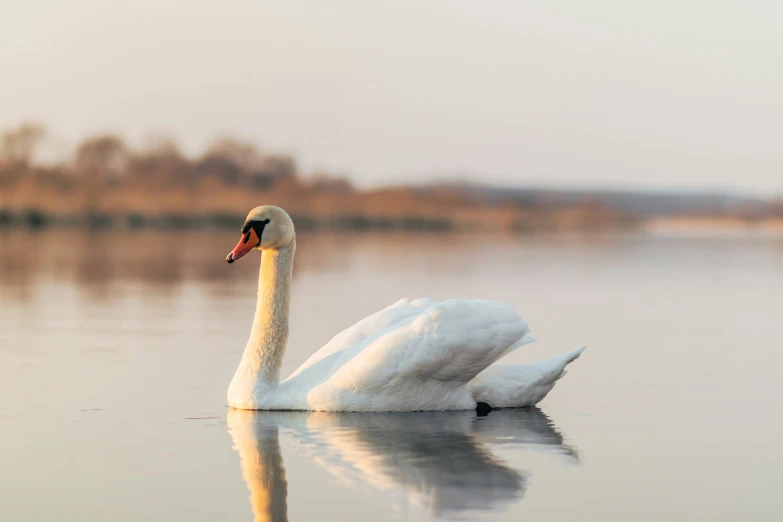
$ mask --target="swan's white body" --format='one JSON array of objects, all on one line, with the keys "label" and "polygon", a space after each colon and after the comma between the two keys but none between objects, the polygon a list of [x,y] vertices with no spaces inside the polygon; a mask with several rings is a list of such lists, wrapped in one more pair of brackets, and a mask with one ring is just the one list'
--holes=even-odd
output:
[{"label": "swan's white body", "polygon": [[[292,223],[285,212],[275,207],[258,207],[248,217],[248,223],[265,217],[270,226],[262,229],[258,247],[263,250],[256,314],[248,343],[228,391],[228,405],[239,409],[270,410],[370,411],[471,410],[481,401],[495,407],[518,407],[534,405],[546,396],[569,363],[578,357],[584,347],[561,356],[530,365],[497,365],[493,363],[513,350],[532,341],[528,326],[513,309],[495,301],[455,299],[439,302],[428,299],[402,300],[366,318],[335,336],[330,342],[314,354],[286,380],[279,382],[279,370],[288,334],[288,312],[295,241]],[[267,233],[275,246],[265,246]]]}]

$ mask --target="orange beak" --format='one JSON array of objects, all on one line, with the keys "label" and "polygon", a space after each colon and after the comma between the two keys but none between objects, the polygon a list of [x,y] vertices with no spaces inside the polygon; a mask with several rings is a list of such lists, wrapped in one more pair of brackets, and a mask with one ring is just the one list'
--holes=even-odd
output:
[{"label": "orange beak", "polygon": [[255,232],[251,227],[247,232],[243,234],[235,248],[227,255],[226,259],[228,263],[232,263],[246,254],[260,244],[260,240]]}]

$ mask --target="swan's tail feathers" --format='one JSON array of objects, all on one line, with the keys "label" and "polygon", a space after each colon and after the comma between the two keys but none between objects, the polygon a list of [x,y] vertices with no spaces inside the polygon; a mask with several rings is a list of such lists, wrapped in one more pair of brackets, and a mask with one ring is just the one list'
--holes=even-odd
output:
[{"label": "swan's tail feathers", "polygon": [[562,358],[565,359],[567,364],[573,361],[578,358],[581,354],[588,346],[582,346],[563,355]]},{"label": "swan's tail feathers", "polygon": [[538,371],[540,376],[537,385],[554,385],[554,383],[565,375],[566,371],[566,366],[578,358],[587,347],[584,346],[557,357],[552,358],[529,365],[534,371]]},{"label": "swan's tail feathers", "polygon": [[532,406],[540,402],[566,373],[565,367],[579,357],[586,347],[582,347],[562,355],[532,364],[506,365],[494,364],[482,372],[474,379],[468,385],[474,399],[478,402],[485,402],[495,408]]}]

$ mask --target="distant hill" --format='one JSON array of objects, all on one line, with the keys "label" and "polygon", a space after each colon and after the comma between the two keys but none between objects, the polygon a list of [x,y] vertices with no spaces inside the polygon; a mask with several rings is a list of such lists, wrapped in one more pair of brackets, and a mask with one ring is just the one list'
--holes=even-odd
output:
[{"label": "distant hill", "polygon": [[707,216],[761,212],[769,207],[771,202],[758,198],[725,191],[707,191],[703,192],[685,191],[581,190],[487,186],[469,183],[438,183],[438,187],[462,192],[490,206],[513,204],[526,207],[571,208],[589,204],[601,206],[623,214],[628,214],[644,219],[656,217],[688,215]]}]

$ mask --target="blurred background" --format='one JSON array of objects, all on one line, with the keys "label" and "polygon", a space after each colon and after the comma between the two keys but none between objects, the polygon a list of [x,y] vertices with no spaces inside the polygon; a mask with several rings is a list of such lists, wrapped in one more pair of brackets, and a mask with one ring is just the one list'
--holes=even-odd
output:
[{"label": "blurred background", "polygon": [[333,5],[239,1],[219,7],[210,2],[190,2],[186,11],[174,1],[125,3],[84,0],[74,3],[44,0],[30,4],[3,2],[0,103],[0,222],[3,226],[154,227],[236,227],[249,208],[261,203],[283,205],[295,218],[299,229],[434,229],[487,228],[520,232],[644,226],[659,219],[708,225],[780,229],[783,158],[778,142],[783,132],[783,37],[778,29],[783,7],[765,2],[713,4],[694,0],[640,6],[612,1],[547,5],[503,1],[489,10],[461,0],[444,5],[401,2],[377,7],[347,0]]},{"label": "blurred background", "polygon": [[446,517],[488,520],[637,520],[782,520],[783,419],[780,415],[783,325],[778,314],[783,287],[783,3],[770,1],[411,1],[318,1],[0,0],[0,425],[0,520],[202,520],[250,518],[249,490],[268,498],[239,460],[255,461],[251,428],[245,455],[237,455],[227,432],[225,392],[247,339],[257,292],[258,255],[225,264],[248,210],[263,203],[281,206],[292,215],[298,232],[289,344],[281,373],[288,374],[340,330],[403,297],[498,299],[520,311],[539,341],[509,356],[508,362],[534,362],[586,344],[590,347],[533,414],[491,413],[487,424],[471,415],[399,423],[394,436],[349,416],[312,422],[305,412],[260,426],[281,445],[276,506],[292,520],[413,520]]}]

